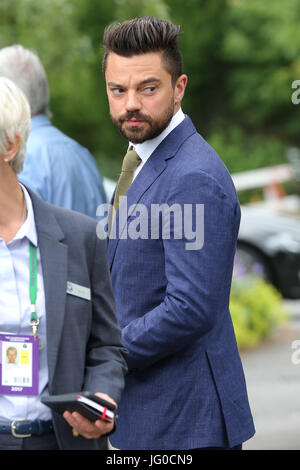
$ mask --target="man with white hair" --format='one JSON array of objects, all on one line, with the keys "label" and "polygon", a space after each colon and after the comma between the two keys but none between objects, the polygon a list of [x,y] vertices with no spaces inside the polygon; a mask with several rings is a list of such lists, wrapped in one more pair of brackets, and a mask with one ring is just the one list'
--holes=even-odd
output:
[{"label": "man with white hair", "polygon": [[124,386],[124,375],[127,371],[126,352],[120,341],[121,334],[114,312],[114,301],[108,268],[106,241],[98,239],[96,233],[96,221],[85,215],[46,203],[32,191],[18,181],[17,174],[22,168],[30,126],[30,108],[24,95],[9,78],[0,77],[0,257],[1,261],[0,284],[0,357],[4,358],[8,347],[15,347],[20,353],[20,367],[9,368],[5,361],[0,361],[0,450],[31,450],[82,449],[91,450],[108,449],[107,434],[112,432],[115,423],[99,419],[93,422],[76,413],[64,412],[63,416],[53,412],[40,401],[45,396],[88,391],[117,406]]},{"label": "man with white hair", "polygon": [[31,130],[27,144],[27,152],[23,170],[19,175],[19,180],[48,202],[57,205],[78,211],[95,218],[97,207],[106,201],[106,196],[101,175],[97,167],[95,160],[88,150],[53,126],[50,121],[49,100],[49,91],[45,69],[37,55],[31,51],[24,48],[20,45],[15,45],[0,49],[0,75],[9,78],[23,91],[29,102],[31,110]]}]

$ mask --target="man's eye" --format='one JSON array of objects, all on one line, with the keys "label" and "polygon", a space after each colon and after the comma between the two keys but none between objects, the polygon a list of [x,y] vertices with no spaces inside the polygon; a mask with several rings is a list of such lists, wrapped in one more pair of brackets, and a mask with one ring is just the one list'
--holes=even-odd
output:
[{"label": "man's eye", "polygon": [[120,88],[114,88],[112,89],[111,90],[114,95],[119,95],[124,91]]},{"label": "man's eye", "polygon": [[149,86],[145,88],[144,87],[144,91],[147,93],[153,93],[155,91],[156,87],[154,86]]}]

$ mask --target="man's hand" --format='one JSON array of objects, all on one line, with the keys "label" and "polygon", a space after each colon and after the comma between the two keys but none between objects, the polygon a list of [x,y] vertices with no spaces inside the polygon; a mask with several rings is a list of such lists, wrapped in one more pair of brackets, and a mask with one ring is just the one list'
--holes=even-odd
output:
[{"label": "man's hand", "polygon": [[[70,425],[73,429],[73,433],[75,436],[80,435],[88,439],[94,439],[98,438],[103,435],[111,432],[114,426],[114,421],[110,422],[101,421],[100,419],[94,422],[92,422],[77,412],[69,413],[71,412],[66,411],[63,415],[66,420]],[[117,405],[113,399],[107,395],[102,393],[96,393],[96,395],[115,405],[117,409]]]}]

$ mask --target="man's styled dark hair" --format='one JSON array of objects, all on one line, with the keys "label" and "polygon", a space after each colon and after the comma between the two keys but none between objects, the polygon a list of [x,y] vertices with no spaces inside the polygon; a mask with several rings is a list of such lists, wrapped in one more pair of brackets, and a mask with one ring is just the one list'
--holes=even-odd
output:
[{"label": "man's styled dark hair", "polygon": [[104,32],[103,44],[105,51],[102,66],[103,72],[105,75],[108,53],[115,53],[121,56],[129,57],[150,52],[161,52],[164,66],[171,76],[173,87],[178,77],[183,73],[183,63],[182,56],[177,43],[177,36],[181,33],[180,27],[166,20],[162,20],[152,16],[145,16],[136,18],[120,23],[114,23],[108,26]]}]

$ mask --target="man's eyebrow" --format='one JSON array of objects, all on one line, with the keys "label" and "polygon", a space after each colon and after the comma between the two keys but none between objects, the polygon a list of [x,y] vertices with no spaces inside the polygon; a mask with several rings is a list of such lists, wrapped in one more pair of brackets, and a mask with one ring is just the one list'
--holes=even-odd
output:
[{"label": "man's eyebrow", "polygon": [[108,82],[107,85],[111,87],[116,87],[120,88],[123,86],[116,83],[112,82]]},{"label": "man's eyebrow", "polygon": [[155,83],[153,82],[160,83],[161,83],[161,80],[159,78],[155,77],[150,77],[146,79],[139,83],[139,86],[142,86],[149,83]]},{"label": "man's eyebrow", "polygon": [[[153,82],[160,83],[161,83],[161,80],[159,78],[155,77],[149,77],[139,83],[138,86],[142,86],[149,83],[155,83]],[[106,84],[110,87],[123,88],[123,85],[113,82],[109,82]]]}]

